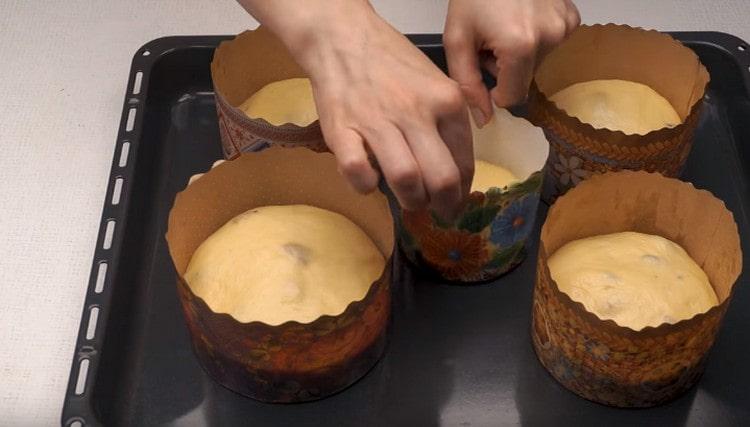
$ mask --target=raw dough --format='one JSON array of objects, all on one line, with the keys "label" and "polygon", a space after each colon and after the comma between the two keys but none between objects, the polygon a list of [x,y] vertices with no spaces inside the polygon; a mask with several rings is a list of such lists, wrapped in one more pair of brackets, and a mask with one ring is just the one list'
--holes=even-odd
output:
[{"label": "raw dough", "polygon": [[274,126],[279,126],[287,123],[291,123],[302,127],[307,126],[318,119],[317,111],[315,105],[310,80],[306,78],[294,78],[269,83],[242,103],[239,108],[250,118],[262,118]]},{"label": "raw dough", "polygon": [[475,160],[475,173],[471,188],[471,191],[475,191],[486,192],[489,188],[494,187],[502,188],[519,180],[510,171],[500,166],[481,160]]},{"label": "raw dough", "polygon": [[574,84],[552,95],[550,99],[561,109],[596,128],[606,128],[612,130],[619,130],[627,134],[643,134],[666,127],[674,127],[682,121],[670,103],[664,97],[648,86],[635,82],[620,80],[595,80]]},{"label": "raw dough", "polygon": [[364,298],[373,282],[383,273],[385,258],[367,235],[351,221],[338,213],[306,205],[285,205],[254,208],[233,218],[202,243],[192,257],[184,277],[193,292],[204,300],[215,313],[228,313],[241,322],[260,321],[273,326],[292,320],[308,323],[323,315],[340,315],[350,303]]},{"label": "raw dough", "polygon": [[602,319],[612,319],[619,325],[639,330],[647,326],[657,326],[663,323],[675,323],[703,312],[718,304],[717,297],[705,273],[690,257],[681,246],[663,237],[633,232],[623,232],[586,238],[570,242],[558,249],[549,259],[548,264],[551,275],[562,291]]}]

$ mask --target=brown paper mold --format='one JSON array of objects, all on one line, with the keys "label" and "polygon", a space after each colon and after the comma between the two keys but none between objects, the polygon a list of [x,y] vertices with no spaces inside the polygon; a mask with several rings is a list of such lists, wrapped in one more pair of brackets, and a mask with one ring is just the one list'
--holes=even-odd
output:
[{"label": "brown paper mold", "polygon": [[[532,315],[532,340],[538,359],[557,381],[580,396],[604,404],[623,407],[646,407],[666,402],[690,388],[701,375],[707,355],[732,297],[734,284],[741,271],[742,256],[738,231],[732,215],[722,202],[706,191],[696,189],[690,184],[653,173],[623,171],[593,177],[558,199],[549,212],[541,233]],[[580,238],[623,231],[634,231],[662,236],[680,244],[707,274],[720,302],[706,312],[676,323],[644,328],[638,331],[618,325],[611,320],[602,320],[562,292],[551,278],[547,263],[548,257],[564,244]]]},{"label": "brown paper mold", "polygon": [[[658,172],[666,176],[675,177],[679,174],[690,152],[694,130],[697,125],[709,74],[694,52],[666,34],[622,25],[609,24],[578,27],[569,38],[546,57],[536,73],[530,92],[530,120],[544,129],[552,146],[547,169],[549,190],[544,197],[552,199],[593,174],[625,169]],[[573,84],[598,79],[620,79],[646,84],[667,99],[682,119],[682,123],[672,128],[664,128],[641,135],[594,127],[568,114],[548,99],[560,90]]]},{"label": "brown paper mold", "polygon": [[257,151],[270,145],[293,146],[303,146],[318,151],[327,151],[318,120],[304,127],[289,123],[278,126],[274,126],[262,118],[252,119],[238,108],[249,97],[268,84],[276,81],[298,77],[306,77],[305,73],[293,59],[284,45],[272,33],[261,26],[255,30],[243,32],[231,40],[222,42],[215,51],[211,66],[211,74],[214,87],[220,134],[224,156],[228,159],[233,159],[243,152]]},{"label": "brown paper mold", "polygon": [[[363,376],[376,362],[384,351],[391,298],[390,283],[394,242],[392,221],[385,196],[378,192],[365,196],[355,193],[338,174],[333,156],[327,153],[316,153],[303,148],[287,149],[271,147],[258,153],[241,155],[235,160],[220,164],[194,181],[177,195],[168,219],[167,244],[178,275],[177,285],[179,297],[197,357],[204,368],[217,382],[241,394],[268,402],[292,402],[318,399],[345,388]],[[387,260],[383,273],[373,284],[363,299],[351,303],[341,315],[322,316],[310,323],[288,322],[274,327],[260,322],[241,323],[229,315],[213,312],[205,302],[191,291],[183,277],[193,253],[207,237],[233,217],[254,207],[285,204],[308,204],[340,213],[354,222],[371,238]]]}]

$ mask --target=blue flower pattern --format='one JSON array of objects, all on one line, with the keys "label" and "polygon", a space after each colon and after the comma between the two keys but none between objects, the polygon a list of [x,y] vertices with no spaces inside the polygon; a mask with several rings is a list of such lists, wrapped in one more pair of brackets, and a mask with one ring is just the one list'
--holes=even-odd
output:
[{"label": "blue flower pattern", "polygon": [[514,201],[502,211],[496,219],[491,223],[490,240],[491,242],[501,247],[508,247],[515,243],[526,239],[530,233],[533,227],[539,200],[538,194],[530,194]]}]

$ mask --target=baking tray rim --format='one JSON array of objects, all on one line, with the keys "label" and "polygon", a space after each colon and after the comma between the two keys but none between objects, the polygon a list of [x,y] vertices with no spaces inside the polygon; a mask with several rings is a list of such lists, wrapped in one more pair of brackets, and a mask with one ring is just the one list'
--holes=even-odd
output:
[{"label": "baking tray rim", "polygon": [[[109,314],[106,310],[112,303],[113,278],[117,276],[118,262],[123,247],[123,233],[115,232],[126,227],[132,192],[121,186],[118,204],[113,204],[112,199],[118,178],[122,178],[125,182],[132,182],[135,173],[138,148],[142,134],[143,114],[148,96],[149,80],[152,69],[164,57],[178,51],[194,49],[214,49],[221,41],[231,39],[232,35],[180,35],[156,38],[144,44],[135,51],[131,64],[104,201],[91,268],[61,414],[61,425],[68,426],[78,421],[84,425],[101,425],[94,410],[91,391],[96,381],[99,359]],[[706,45],[722,50],[743,72],[744,94],[750,101],[750,45],[740,38],[729,33],[714,31],[666,31],[681,42],[696,45]],[[412,42],[421,48],[442,47],[442,35],[438,33],[406,34]],[[97,310],[96,330],[92,338],[87,338],[92,308]],[[103,282],[97,284],[101,264],[107,264]],[[84,376],[82,365],[87,361]],[[123,165],[123,150],[127,151]],[[737,52],[745,53],[744,57],[739,57]],[[137,79],[139,90],[134,91]],[[108,232],[110,222],[112,231]]]}]

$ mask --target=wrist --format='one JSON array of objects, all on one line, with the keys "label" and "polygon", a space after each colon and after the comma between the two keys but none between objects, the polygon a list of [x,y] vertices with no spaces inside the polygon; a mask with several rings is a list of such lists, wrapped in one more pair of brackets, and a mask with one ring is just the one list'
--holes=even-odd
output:
[{"label": "wrist", "polygon": [[354,33],[370,26],[378,16],[367,0],[305,0],[305,7],[301,7],[297,4],[281,8],[267,19],[262,21],[266,25],[277,35],[295,58],[303,67],[318,56],[318,51],[333,46],[350,42]]}]

